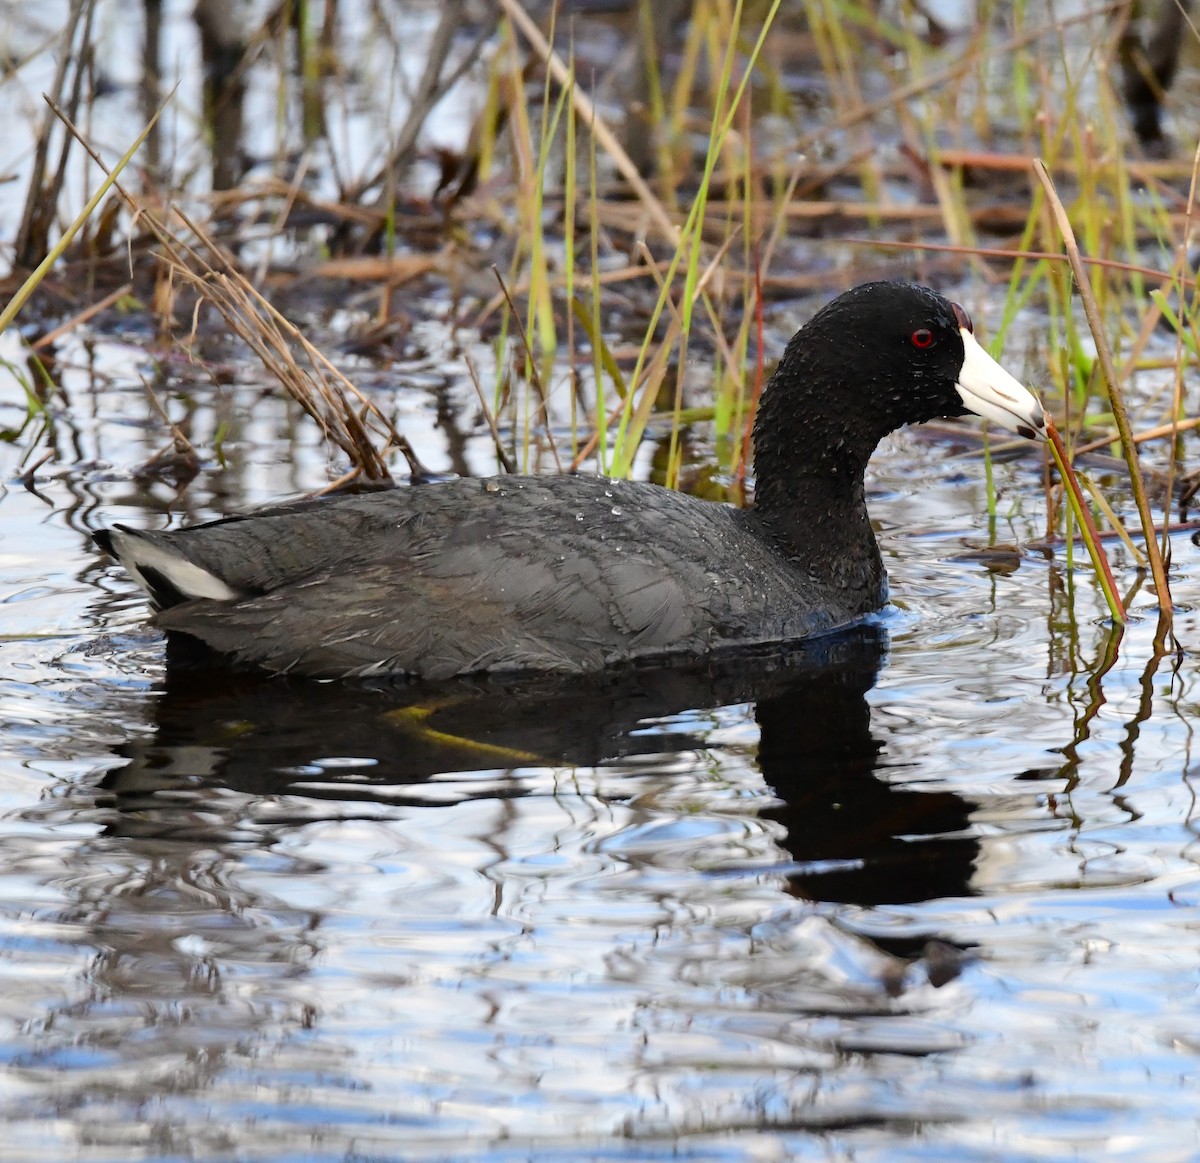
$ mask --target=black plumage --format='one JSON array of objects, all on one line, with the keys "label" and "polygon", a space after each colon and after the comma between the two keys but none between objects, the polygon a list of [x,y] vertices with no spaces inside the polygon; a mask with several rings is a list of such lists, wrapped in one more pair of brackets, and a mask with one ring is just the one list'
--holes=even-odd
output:
[{"label": "black plumage", "polygon": [[985,397],[983,410],[1031,433],[1042,424],[1038,403],[977,348],[963,311],[926,288],[879,282],[854,289],[824,308],[794,337],[764,393],[755,432],[757,491],[753,510],[709,503],[648,484],[579,477],[509,477],[446,483],[288,504],[176,531],[143,533],[120,526],[96,535],[152,594],[160,628],[192,636],[239,663],[321,677],[393,673],[433,678],[483,671],[588,671],[631,660],[685,656],[806,638],[849,623],[886,600],[886,576],[865,506],[864,468],[879,439],[899,425],[968,411],[966,363],[996,380],[999,403]]}]

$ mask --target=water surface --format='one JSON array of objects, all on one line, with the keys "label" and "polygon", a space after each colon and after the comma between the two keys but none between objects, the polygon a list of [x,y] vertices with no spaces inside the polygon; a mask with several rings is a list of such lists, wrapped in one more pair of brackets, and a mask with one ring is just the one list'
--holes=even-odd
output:
[{"label": "water surface", "polygon": [[[51,429],[0,446],[0,1159],[353,1161],[815,1160],[1190,1160],[1200,1156],[1200,879],[1191,749],[1197,713],[1197,549],[1186,533],[1172,541],[1180,662],[1154,655],[1154,597],[1118,553],[1135,618],[1117,644],[1088,568],[1070,569],[1064,546],[1043,553],[1045,503],[1037,454],[997,463],[994,518],[975,441],[920,429],[887,439],[868,480],[895,603],[870,624],[785,657],[569,682],[316,684],[174,668],[132,583],[90,543],[89,530],[117,519],[145,525],[208,518],[323,485],[343,468],[265,374],[205,323],[196,363],[157,341],[144,316],[110,315],[57,345]],[[460,356],[479,336],[449,323],[460,305],[442,290],[420,303],[398,360],[351,355],[343,343],[370,307],[314,298],[304,326],[396,421],[434,471],[489,472],[495,460]],[[98,99],[99,122],[136,127],[134,30],[113,17],[115,95]],[[353,173],[378,151],[359,98],[386,69],[374,56],[347,88],[345,144]],[[1016,374],[1044,382],[1046,321],[1033,302],[1005,347]],[[202,452],[196,478],[183,489],[156,457],[170,444],[147,384]],[[780,245],[776,270],[831,270],[862,255],[799,236]],[[252,75],[248,143],[266,157],[274,147],[276,88]],[[769,356],[819,300],[768,305]],[[28,129],[50,60],[41,55],[6,135]],[[26,398],[10,373],[0,375],[0,428],[20,428]],[[997,325],[997,296],[974,284],[958,292],[984,330]],[[468,119],[460,91],[440,123],[459,145]],[[695,340],[688,389],[705,390],[709,353]],[[566,443],[571,413],[560,392],[549,417]],[[167,36],[183,37],[189,13],[167,5]],[[1138,377],[1145,398],[1169,384],[1170,372]],[[16,184],[0,189],[0,218],[13,218]],[[1147,354],[1174,358],[1174,338],[1156,336]],[[0,354],[20,365],[25,355],[10,332]],[[178,51],[190,95],[195,52]]]},{"label": "water surface", "polygon": [[[1149,595],[1105,673],[1110,634],[1088,574],[1026,549],[988,570],[970,551],[988,542],[982,466],[964,444],[910,432],[887,441],[869,482],[897,604],[872,624],[788,658],[573,682],[470,682],[438,688],[302,683],[172,669],[133,586],[89,545],[84,527],[145,512],[155,493],[91,457],[37,473],[36,494],[20,486],[14,447],[3,449],[4,737],[0,880],[4,1157],[327,1159],[1193,1158],[1197,1150],[1196,855],[1190,748],[1196,701],[1195,656],[1154,666]],[[1040,536],[1039,469],[1027,458],[997,466],[1004,542]],[[100,396],[96,419],[71,438],[134,463],[136,389],[131,385]],[[1182,535],[1174,543],[1181,640],[1195,643],[1195,547]],[[260,474],[265,491],[319,475],[299,446],[288,467]],[[279,462],[254,391],[255,422],[245,461]],[[229,502],[197,485],[196,517]]]}]

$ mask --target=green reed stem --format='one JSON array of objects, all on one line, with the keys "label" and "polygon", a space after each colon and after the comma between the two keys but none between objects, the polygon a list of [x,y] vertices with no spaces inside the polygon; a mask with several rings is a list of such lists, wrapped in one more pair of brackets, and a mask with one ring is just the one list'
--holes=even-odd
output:
[{"label": "green reed stem", "polygon": [[1123,625],[1127,620],[1126,612],[1090,511],[1084,500],[1078,479],[1068,458],[1060,436],[1053,422],[1050,418],[1047,423],[1047,434],[1056,465],[1065,485],[1065,489],[1071,509],[1079,522],[1084,541],[1100,582],[1108,606],[1114,621]]},{"label": "green reed stem", "polygon": [[1137,448],[1100,313],[1076,243],[1071,224],[1048,171],[1041,159],[1033,159],[1032,168],[1047,195],[1067,253],[1107,384],[1111,408],[1120,438],[1124,457],[1129,470],[1131,487],[1139,515],[1159,606],[1160,633],[1170,634],[1173,618],[1173,608],[1165,566],[1160,549],[1138,458]]}]

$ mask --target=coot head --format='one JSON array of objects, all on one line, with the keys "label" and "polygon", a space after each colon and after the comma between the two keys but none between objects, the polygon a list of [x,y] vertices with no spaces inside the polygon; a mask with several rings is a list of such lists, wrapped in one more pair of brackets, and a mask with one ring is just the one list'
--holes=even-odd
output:
[{"label": "coot head", "polygon": [[927,287],[897,282],[873,282],[851,289],[822,308],[792,338],[763,396],[755,428],[758,504],[771,507],[774,489],[790,491],[789,478],[812,477],[858,480],[880,438],[903,425],[974,413],[1031,438],[1043,433],[1045,421],[1039,401],[980,347],[966,310]]}]

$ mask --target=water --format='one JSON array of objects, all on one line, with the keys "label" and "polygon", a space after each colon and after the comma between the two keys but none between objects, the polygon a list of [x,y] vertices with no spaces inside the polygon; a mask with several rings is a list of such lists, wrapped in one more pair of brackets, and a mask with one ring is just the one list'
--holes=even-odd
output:
[{"label": "water", "polygon": [[[0,1160],[486,1161],[683,1160],[1190,1160],[1200,1157],[1199,853],[1192,765],[1200,578],[1190,537],[1172,542],[1182,664],[1154,655],[1153,597],[1116,555],[1135,618],[1117,644],[1089,572],[1031,548],[1045,533],[1040,462],[1030,456],[996,465],[999,511],[989,531],[983,466],[968,442],[921,430],[888,438],[868,484],[895,603],[873,623],[785,658],[570,682],[465,682],[439,687],[274,681],[170,667],[135,587],[91,545],[88,530],[114,520],[204,519],[327,483],[330,460],[314,428],[240,352],[203,330],[201,355],[224,366],[219,380],[154,341],[143,320],[108,317],[58,345],[52,433],[0,447]],[[446,327],[447,301],[420,302],[400,361],[337,354],[364,311],[315,297],[305,327],[385,406],[433,470],[485,472],[494,461],[469,380],[453,353],[475,337]],[[200,472],[185,491],[145,470],[168,443],[145,382],[201,448]],[[116,96],[98,101],[99,116],[136,130],[134,30],[110,13]],[[276,87],[253,73],[248,135],[256,154],[272,154]],[[168,47],[196,93],[187,8],[166,6]],[[816,302],[780,305],[766,320],[773,351]],[[21,138],[51,62],[41,55],[21,110],[2,130]],[[0,379],[0,427],[19,427],[25,397],[9,374]],[[460,143],[467,118],[457,91],[431,140]],[[1033,304],[1008,350],[1037,350],[1046,329]],[[830,256],[819,242],[793,240],[780,268]],[[964,299],[979,323],[996,326],[998,304],[974,287]],[[375,141],[353,126],[342,141],[357,173]],[[23,183],[0,190],[0,218],[11,221]],[[354,12],[350,39],[368,43],[372,26]],[[24,354],[9,333],[0,354],[20,364]],[[374,54],[366,78],[388,73]]]},{"label": "water", "polygon": [[[876,623],[789,660],[574,683],[343,686],[169,671],[139,595],[87,542],[85,527],[160,505],[170,490],[135,483],[124,468],[157,444],[136,382],[89,380],[96,407],[74,407],[56,435],[81,454],[38,471],[35,494],[19,485],[19,448],[3,446],[3,756],[0,760],[0,1108],[9,1131],[0,1158],[405,1160],[1191,1158],[1197,1154],[1196,849],[1190,748],[1197,696],[1194,657],[1154,667],[1149,595],[1104,674],[1110,632],[1090,576],[1028,551],[990,571],[966,550],[987,541],[981,464],[944,438],[909,432],[886,441],[869,482],[897,604]],[[257,418],[237,441],[242,469],[203,474],[187,493],[198,517],[269,493],[320,481],[324,463],[315,439],[280,445],[287,408],[235,387],[220,407]],[[1035,541],[1042,517],[1038,466],[1029,459],[998,465],[1002,541]],[[1181,640],[1194,650],[1197,582],[1191,541],[1174,543]],[[100,343],[92,366],[119,358]]]}]

